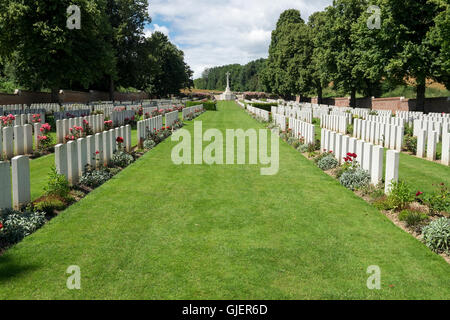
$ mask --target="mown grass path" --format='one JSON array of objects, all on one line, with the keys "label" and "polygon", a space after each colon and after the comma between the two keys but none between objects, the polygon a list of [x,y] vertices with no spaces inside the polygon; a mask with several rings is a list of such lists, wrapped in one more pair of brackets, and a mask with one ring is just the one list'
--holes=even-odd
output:
[{"label": "mown grass path", "polygon": [[[173,165],[170,156],[175,143],[168,140],[147,154],[126,170],[54,219],[46,226],[0,257],[0,298],[63,299],[378,299],[382,298],[415,299],[450,299],[450,266],[418,241],[395,226],[377,210],[344,188],[285,143],[280,143],[280,172],[274,176],[260,176],[260,166]],[[220,103],[218,112],[208,112],[196,120],[203,121],[203,129],[263,128],[233,103]],[[70,264],[81,267],[81,290],[67,290],[65,271]],[[381,269],[382,290],[368,290],[366,268],[377,264]],[[185,127],[193,133],[193,123]]]}]

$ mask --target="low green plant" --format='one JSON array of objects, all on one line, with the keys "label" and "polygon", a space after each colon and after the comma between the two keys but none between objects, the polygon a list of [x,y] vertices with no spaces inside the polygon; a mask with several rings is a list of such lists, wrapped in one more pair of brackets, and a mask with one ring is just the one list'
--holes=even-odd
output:
[{"label": "low green plant", "polygon": [[98,170],[92,169],[86,170],[85,174],[80,178],[80,184],[93,188],[95,188],[103,184],[109,180],[113,176],[109,170],[105,168],[102,168]]},{"label": "low green plant", "polygon": [[306,144],[299,144],[299,146],[297,148],[298,151],[302,153],[304,153],[308,152],[308,145]]},{"label": "low green plant", "polygon": [[49,175],[48,183],[46,187],[45,188],[46,194],[50,196],[51,195],[58,196],[63,198],[67,198],[69,194],[70,190],[70,186],[68,181],[64,175],[58,174],[55,166],[52,166]]},{"label": "low green plant", "polygon": [[433,193],[425,194],[423,197],[423,203],[429,207],[432,214],[437,214],[445,212],[450,214],[450,191],[446,185],[443,183],[439,185],[439,189]]},{"label": "low green plant", "polygon": [[400,221],[404,221],[408,227],[412,227],[422,223],[430,218],[424,213],[408,210],[403,210],[403,211],[399,213],[398,217]]},{"label": "low green plant", "polygon": [[407,205],[415,200],[414,194],[410,186],[406,182],[401,181],[397,182],[393,182],[391,190],[388,196],[388,200],[393,210],[400,210],[404,209]]},{"label": "low green plant", "polygon": [[370,175],[367,171],[362,169],[363,168],[355,168],[357,169],[353,169],[345,171],[341,176],[339,180],[342,185],[351,190],[355,191],[367,186],[370,182]]},{"label": "low green plant", "polygon": [[134,160],[133,156],[124,151],[120,150],[116,150],[118,151],[115,151],[111,160],[111,164],[116,167],[119,167],[124,168],[134,162]]},{"label": "low green plant", "polygon": [[153,149],[156,145],[155,141],[154,141],[151,139],[146,139],[143,144],[144,149],[149,150]]},{"label": "low green plant", "polygon": [[333,155],[329,155],[319,160],[317,164],[319,168],[325,171],[336,168],[339,164],[335,157]]},{"label": "low green plant", "polygon": [[58,211],[65,210],[66,206],[65,200],[56,196],[46,196],[34,203],[34,206],[35,210],[49,214],[53,214],[55,210]]},{"label": "low green plant", "polygon": [[330,154],[333,155],[333,153],[331,152],[324,152],[320,154],[314,158],[314,161],[317,165],[319,161],[324,158],[330,155]]},{"label": "low green plant", "polygon": [[415,137],[411,135],[406,135],[404,138],[404,145],[403,149],[404,151],[408,151],[414,154],[418,153],[417,152],[417,137]]},{"label": "low green plant", "polygon": [[439,219],[434,221],[433,221],[427,226],[422,229],[424,243],[432,250],[438,253],[442,253],[443,252],[449,254],[450,252],[450,219],[443,217]]},{"label": "low green plant", "polygon": [[354,128],[353,124],[349,124],[348,126],[347,124],[346,133],[349,134],[353,134]]},{"label": "low green plant", "polygon": [[21,241],[25,237],[31,234],[44,225],[46,221],[45,217],[45,213],[39,212],[27,212],[23,213],[7,209],[3,210],[0,210],[0,223],[2,224],[2,228],[0,230],[0,248],[5,248]]}]

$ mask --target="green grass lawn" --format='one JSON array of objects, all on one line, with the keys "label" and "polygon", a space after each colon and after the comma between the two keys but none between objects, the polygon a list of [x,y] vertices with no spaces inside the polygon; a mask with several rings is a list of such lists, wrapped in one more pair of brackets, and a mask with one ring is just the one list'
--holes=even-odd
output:
[{"label": "green grass lawn", "polygon": [[[422,191],[423,192],[431,192],[437,188],[432,185],[437,185],[444,183],[450,186],[450,171],[449,167],[410,155],[405,153],[400,153],[399,174],[399,179],[400,179],[408,183],[413,189]],[[316,139],[320,140],[321,136],[321,129],[319,124],[315,126]]]},{"label": "green grass lawn", "polygon": [[[175,166],[171,160],[171,151],[175,144],[168,139],[110,181],[64,212],[43,228],[0,257],[0,299],[313,299],[450,299],[449,264],[414,238],[397,227],[373,207],[346,189],[287,144],[280,142],[280,172],[274,176],[261,176],[259,165],[191,165]],[[204,129],[263,128],[233,103],[221,102],[218,112],[208,112],[196,120],[202,120]],[[81,290],[67,290],[65,270],[73,264],[81,267]],[[369,276],[366,271],[371,264],[381,267],[382,290],[369,290],[365,284]],[[193,133],[193,123],[185,127]]]}]

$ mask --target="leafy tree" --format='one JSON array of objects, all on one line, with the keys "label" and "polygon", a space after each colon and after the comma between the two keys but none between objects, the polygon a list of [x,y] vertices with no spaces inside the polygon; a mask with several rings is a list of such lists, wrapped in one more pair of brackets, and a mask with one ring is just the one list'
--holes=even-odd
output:
[{"label": "leafy tree", "polygon": [[[106,7],[106,0],[2,0],[0,4],[0,55],[14,67],[17,81],[26,87],[36,90],[43,88],[51,88],[53,101],[56,101],[60,87],[75,80],[86,88],[106,74],[114,74],[113,66],[115,62],[114,54],[112,49],[105,40],[110,30],[108,22],[104,14]],[[66,27],[67,15],[67,8],[74,3],[81,8],[81,30],[70,30]]]},{"label": "leafy tree", "polygon": [[435,18],[435,26],[431,28],[428,37],[431,44],[437,48],[438,52],[438,56],[433,62],[433,76],[440,81],[445,84],[448,89],[450,89],[450,0],[436,0],[435,3],[439,5],[441,11]]},{"label": "leafy tree", "polygon": [[230,71],[230,85],[232,90],[244,92],[245,91],[262,91],[262,86],[260,78],[260,73],[265,65],[265,59],[260,59],[250,62],[244,66],[236,64],[204,69],[201,78],[194,80],[196,89],[219,90],[224,90],[226,86],[226,73]]},{"label": "leafy tree", "polygon": [[[416,110],[424,111],[426,83],[426,79],[431,78],[437,80],[442,77],[443,73],[437,72],[438,68],[442,72],[439,56],[440,52],[437,46],[439,35],[438,29],[434,29],[436,17],[442,9],[435,1],[425,0],[410,1],[404,0],[379,0],[374,2],[381,10],[381,29],[370,29],[365,26],[370,13],[364,13],[360,18],[355,35],[358,39],[358,49],[360,53],[359,69],[369,79],[376,80],[382,77],[395,84],[403,84],[408,81],[415,80],[416,84],[417,101]],[[430,34],[433,30],[436,43],[430,42]]]},{"label": "leafy tree", "polygon": [[354,26],[357,22],[363,11],[367,9],[367,1],[357,0],[335,0],[332,5],[326,9],[325,24],[319,35],[318,41],[326,48],[322,53],[322,57],[335,86],[343,92],[347,92],[351,94],[351,107],[356,107],[356,94],[364,85],[364,79],[363,74],[359,72],[358,65],[359,54],[357,46],[353,36]]},{"label": "leafy tree", "polygon": [[109,83],[109,87],[110,95],[113,96],[114,89],[115,85],[126,87],[136,87],[136,74],[140,72],[137,59],[140,42],[144,41],[144,32],[145,24],[152,22],[148,14],[148,0],[107,0],[106,13],[112,30],[109,34],[108,41],[110,46],[114,49],[116,57],[116,63],[114,66],[117,73],[107,76],[107,82],[102,80],[102,83]]},{"label": "leafy tree", "polygon": [[280,16],[276,28],[272,33],[271,43],[269,49],[269,56],[267,62],[266,67],[262,73],[262,77],[263,83],[267,91],[281,95],[285,97],[289,97],[293,94],[299,93],[301,89],[298,81],[299,73],[299,68],[295,65],[297,61],[303,58],[295,55],[302,50],[301,46],[304,45],[305,24],[298,10],[291,9],[283,12]]},{"label": "leafy tree", "polygon": [[158,96],[166,96],[172,94],[178,94],[182,88],[192,87],[192,82],[191,78],[193,73],[184,60],[184,53],[173,44],[169,40],[167,36],[160,32],[154,32],[151,37],[145,39],[144,42],[140,45],[137,65],[140,70],[136,79],[137,84],[140,89],[144,90],[153,95]]}]

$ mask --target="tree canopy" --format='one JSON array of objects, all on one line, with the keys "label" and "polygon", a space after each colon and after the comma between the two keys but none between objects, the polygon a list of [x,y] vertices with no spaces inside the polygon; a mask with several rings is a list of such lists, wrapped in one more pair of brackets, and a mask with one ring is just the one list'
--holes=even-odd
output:
[{"label": "tree canopy", "polygon": [[194,81],[196,89],[217,90],[223,91],[226,87],[226,73],[230,71],[230,85],[232,90],[241,92],[250,91],[254,92],[263,90],[260,78],[260,73],[265,66],[265,59],[261,59],[252,61],[243,66],[238,64],[226,65],[224,66],[207,69],[202,73],[202,77]]},{"label": "tree canopy", "polygon": [[[190,83],[191,71],[184,61],[184,54],[173,45],[165,36],[155,33],[147,40],[144,35],[144,26],[152,21],[148,14],[148,0],[2,0],[0,4],[0,55],[3,68],[9,67],[8,73],[2,70],[2,74],[14,75],[14,80],[21,86],[34,90],[46,88],[51,89],[55,96],[59,89],[94,89],[114,91],[114,86],[131,87],[141,90],[145,90],[154,95],[165,95],[176,93]],[[70,29],[65,26],[68,18],[67,8],[71,5],[77,5],[81,11],[81,29]],[[151,75],[144,74],[150,70],[156,73]]]}]

